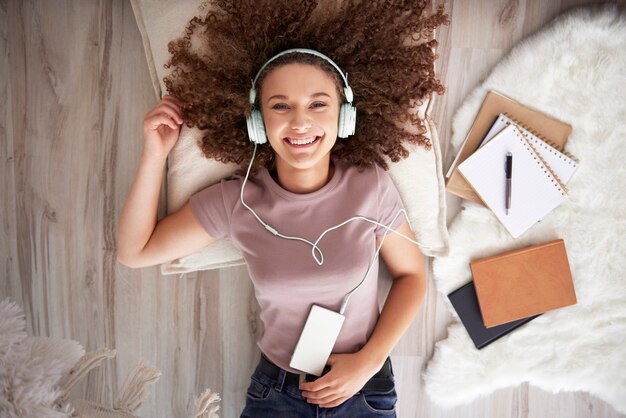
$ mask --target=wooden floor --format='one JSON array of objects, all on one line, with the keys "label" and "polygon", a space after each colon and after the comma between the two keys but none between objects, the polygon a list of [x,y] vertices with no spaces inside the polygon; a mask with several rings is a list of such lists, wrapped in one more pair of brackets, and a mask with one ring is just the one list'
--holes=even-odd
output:
[{"label": "wooden floor", "polygon": [[[142,118],[155,101],[140,36],[129,2],[121,0],[44,0],[38,1],[0,0],[0,108],[0,300],[9,297],[25,309],[29,334],[77,339],[89,351],[104,346],[118,349],[117,357],[90,373],[74,394],[109,405],[129,370],[143,357],[164,372],[138,412],[141,417],[191,417],[195,397],[208,386],[222,395],[221,417],[237,417],[242,408],[249,375],[259,355],[254,343],[259,332],[258,311],[245,267],[190,274],[180,278],[160,275],[157,268],[131,270],[115,262],[117,218],[130,187],[142,146]],[[514,44],[578,2],[566,0],[467,0],[445,2],[453,23],[439,32],[439,68],[449,92],[438,100],[434,115],[439,127],[446,163],[453,157],[446,149],[452,114],[465,97]],[[435,342],[446,337],[446,329],[451,317],[431,278],[426,302],[411,327],[393,352],[393,360],[399,386],[399,417],[620,417],[611,406],[586,393],[549,394],[526,384],[499,391],[463,407],[445,411],[432,404],[425,393],[420,375],[432,354]],[[458,208],[458,201],[450,197],[450,218]],[[389,288],[389,279],[383,276],[382,287]]]}]

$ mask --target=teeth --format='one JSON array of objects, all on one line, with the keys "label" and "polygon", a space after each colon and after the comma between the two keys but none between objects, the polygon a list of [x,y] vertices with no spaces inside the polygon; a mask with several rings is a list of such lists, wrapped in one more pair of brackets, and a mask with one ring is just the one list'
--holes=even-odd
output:
[{"label": "teeth", "polygon": [[302,145],[309,144],[315,141],[316,137],[298,138],[289,138],[288,136],[287,140],[293,145]]}]

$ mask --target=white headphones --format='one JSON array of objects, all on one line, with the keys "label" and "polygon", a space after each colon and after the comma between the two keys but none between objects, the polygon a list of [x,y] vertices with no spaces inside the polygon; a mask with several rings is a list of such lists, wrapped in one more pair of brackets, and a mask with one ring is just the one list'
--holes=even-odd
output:
[{"label": "white headphones", "polygon": [[246,118],[248,134],[250,141],[256,144],[263,144],[267,142],[267,137],[261,111],[253,108],[257,94],[255,87],[257,80],[267,65],[276,59],[284,55],[292,53],[300,53],[312,55],[322,58],[334,67],[343,79],[345,85],[344,92],[347,102],[342,104],[340,110],[338,128],[338,137],[345,138],[354,134],[356,123],[356,108],[352,105],[353,97],[353,93],[351,88],[348,84],[347,77],[335,63],[330,58],[319,52],[314,50],[301,48],[296,48],[283,51],[270,59],[261,67],[254,79],[249,94],[249,102],[252,107],[251,115]]}]

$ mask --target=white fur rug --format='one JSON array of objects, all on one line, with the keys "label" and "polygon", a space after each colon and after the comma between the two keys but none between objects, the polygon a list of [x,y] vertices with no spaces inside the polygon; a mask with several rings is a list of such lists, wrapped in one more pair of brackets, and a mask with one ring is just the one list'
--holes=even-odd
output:
[{"label": "white fur rug", "polygon": [[472,279],[468,263],[472,259],[557,238],[565,240],[578,299],[577,305],[547,313],[481,350],[476,350],[458,319],[448,328],[448,338],[437,343],[434,354],[424,373],[426,391],[438,405],[456,406],[503,387],[517,385],[524,381],[548,391],[587,391],[611,404],[621,413],[626,413],[626,259],[625,255],[626,213],[626,17],[623,9],[612,6],[598,8],[576,9],[559,17],[538,33],[517,45],[484,82],[468,98],[454,117],[452,145],[457,149],[467,133],[487,91],[493,89],[572,125],[573,131],[565,149],[580,159],[579,169],[569,184],[570,194],[568,200],[518,239],[513,240],[488,209],[467,201],[450,226],[450,252],[448,257],[436,259],[433,264],[436,286],[445,295]]}]

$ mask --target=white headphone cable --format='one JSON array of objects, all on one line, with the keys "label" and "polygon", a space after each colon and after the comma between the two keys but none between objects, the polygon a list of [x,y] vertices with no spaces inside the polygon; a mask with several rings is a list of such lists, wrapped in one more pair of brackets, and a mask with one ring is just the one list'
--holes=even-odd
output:
[{"label": "white headphone cable", "polygon": [[[376,251],[369,264],[366,272],[360,283],[353,289],[345,295],[339,313],[344,314],[348,302],[351,296],[362,286],[371,270],[371,268],[379,253],[383,243],[389,233],[390,232],[400,236],[405,239],[423,248],[432,248],[412,239],[401,233],[396,231],[391,228],[400,214],[403,214],[410,228],[411,226],[407,212],[401,208],[397,213],[389,225],[386,225],[362,216],[358,215],[348,219],[339,224],[325,230],[317,239],[314,243],[304,238],[293,236],[289,236],[282,234],[261,219],[251,207],[245,203],[243,196],[245,186],[249,177],[257,149],[257,145],[255,142],[252,157],[243,182],[240,193],[240,200],[243,206],[248,209],[263,226],[267,230],[274,235],[285,239],[301,241],[312,247],[312,255],[319,266],[323,265],[324,259],[322,250],[318,247],[318,243],[327,233],[339,228],[354,220],[362,220],[386,228],[385,233]],[[316,250],[319,254],[319,259],[316,254]]]},{"label": "white headphone cable", "polygon": [[365,274],[363,278],[359,284],[353,289],[345,295],[340,308],[339,313],[344,315],[348,303],[350,298],[363,284],[367,278],[376,259],[389,232],[393,232],[418,245],[420,244],[402,234],[397,232],[391,229],[391,225],[393,225],[400,214],[403,213],[410,227],[410,223],[406,212],[404,209],[400,209],[388,226],[383,225],[381,226],[385,226],[386,230],[376,251],[369,264]]},{"label": "white headphone cable", "polygon": [[[240,199],[244,207],[246,207],[256,218],[263,226],[267,230],[274,235],[285,239],[301,241],[312,246],[313,248],[313,253],[316,249],[320,255],[321,262],[322,263],[318,262],[319,265],[323,264],[323,254],[321,250],[317,245],[303,238],[299,237],[283,235],[274,228],[262,220],[251,207],[246,204],[243,197],[244,189],[247,182],[256,153],[257,149],[257,145],[255,142],[253,154],[243,183],[241,188],[240,195]],[[314,257],[316,261],[318,260],[314,253]]]}]

